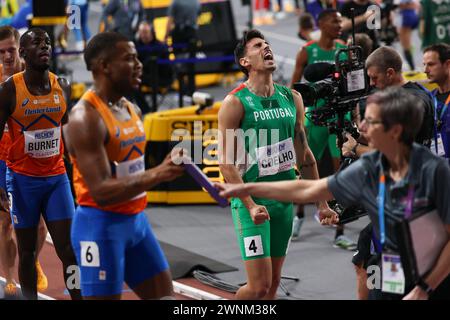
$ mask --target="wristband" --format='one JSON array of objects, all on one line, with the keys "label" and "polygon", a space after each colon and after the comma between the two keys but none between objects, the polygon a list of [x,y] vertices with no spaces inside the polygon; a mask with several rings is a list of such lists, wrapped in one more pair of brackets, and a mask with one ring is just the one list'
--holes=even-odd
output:
[{"label": "wristband", "polygon": [[430,286],[421,278],[417,283],[417,286],[423,290],[423,291],[427,293],[428,296],[433,293],[433,288]]}]

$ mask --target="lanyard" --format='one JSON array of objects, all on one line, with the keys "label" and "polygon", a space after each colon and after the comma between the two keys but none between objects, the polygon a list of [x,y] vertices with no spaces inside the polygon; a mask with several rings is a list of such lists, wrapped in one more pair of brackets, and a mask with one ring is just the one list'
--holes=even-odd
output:
[{"label": "lanyard", "polygon": [[437,109],[438,103],[436,95],[437,95],[437,89],[432,92],[435,109],[434,117],[435,119],[435,126],[437,122],[437,121],[442,119],[450,103],[450,93],[448,96],[443,106],[439,115]]},{"label": "lanyard", "polygon": [[[379,183],[378,198],[377,197],[378,203],[378,214],[379,222],[380,236],[379,243],[377,243],[377,248],[380,249],[384,247],[386,237],[385,224],[384,206],[385,202],[385,181],[386,179],[382,168],[380,171]],[[406,208],[404,216],[407,220],[407,218],[411,217],[413,209],[414,195],[414,187],[411,182],[408,189]]]}]

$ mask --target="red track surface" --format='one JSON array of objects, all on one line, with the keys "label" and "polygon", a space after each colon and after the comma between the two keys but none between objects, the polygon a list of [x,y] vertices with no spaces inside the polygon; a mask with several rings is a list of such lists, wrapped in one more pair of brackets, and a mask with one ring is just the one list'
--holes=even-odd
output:
[{"label": "red track surface", "polygon": [[[69,300],[70,298],[65,288],[61,262],[57,256],[53,246],[49,243],[45,243],[39,257],[40,263],[48,279],[49,287],[43,294],[58,300]],[[175,281],[207,292],[227,299],[232,299],[233,294],[205,285],[193,278],[182,278]],[[132,300],[137,300],[138,298],[126,285],[121,299]],[[191,298],[182,295],[176,294],[176,299],[181,300],[192,300]],[[17,257],[16,259],[16,268],[15,278],[18,283],[17,264]]]}]

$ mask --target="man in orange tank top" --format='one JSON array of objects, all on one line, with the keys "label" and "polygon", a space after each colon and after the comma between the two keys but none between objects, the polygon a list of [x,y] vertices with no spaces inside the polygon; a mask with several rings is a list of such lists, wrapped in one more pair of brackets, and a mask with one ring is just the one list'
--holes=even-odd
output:
[{"label": "man in orange tank top", "polygon": [[[71,275],[68,268],[76,264],[76,259],[71,248],[70,239],[71,220],[74,212],[74,204],[62,157],[64,152],[61,129],[67,118],[66,110],[70,87],[67,81],[49,72],[51,52],[50,38],[46,32],[40,29],[29,29],[20,39],[19,53],[25,62],[25,71],[12,76],[0,85],[0,139],[7,121],[12,143],[8,152],[7,165],[7,188],[10,201],[10,210],[18,244],[19,266],[19,277],[23,295],[28,299],[37,299],[37,278],[35,262],[38,224],[42,213],[51,236],[58,256],[61,260],[64,268],[64,276],[66,280]],[[72,298],[80,298],[80,290],[67,287]]]},{"label": "man in orange tank top", "polygon": [[74,184],[79,205],[74,216],[72,231],[72,243],[80,269],[82,295],[84,299],[120,299],[124,281],[142,299],[155,299],[174,295],[168,263],[151,229],[144,211],[147,204],[146,191],[163,182],[170,181],[178,177],[183,173],[183,168],[173,163],[169,154],[159,166],[145,171],[144,155],[145,151],[145,132],[139,116],[139,109],[123,97],[139,88],[142,66],[138,59],[134,44],[121,34],[109,32],[96,35],[87,45],[84,56],[88,71],[92,71],[94,82],[93,88],[87,91],[72,110],[67,128],[66,143],[72,158],[74,173]]},{"label": "man in orange tank top", "polygon": [[[16,252],[17,252],[15,240],[13,239],[12,224],[11,217],[9,213],[9,202],[6,190],[6,161],[9,148],[11,141],[9,134],[6,129],[0,143],[0,195],[1,199],[0,208],[0,260],[6,280],[6,284],[4,290],[6,296],[16,296],[16,285],[13,276]],[[14,74],[23,71],[24,67],[24,63],[19,56],[19,32],[11,26],[1,26],[0,31],[0,67],[0,82],[4,81]],[[38,290],[42,292],[46,290],[48,286],[47,278],[39,264],[38,260],[36,260]],[[42,218],[39,225],[37,251],[37,256],[45,243],[47,230],[44,222]]]}]

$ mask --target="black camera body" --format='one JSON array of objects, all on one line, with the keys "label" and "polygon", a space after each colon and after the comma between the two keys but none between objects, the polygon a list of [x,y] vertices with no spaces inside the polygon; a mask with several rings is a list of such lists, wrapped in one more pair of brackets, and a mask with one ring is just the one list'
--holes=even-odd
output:
[{"label": "black camera body", "polygon": [[[362,56],[362,49],[358,46],[350,46],[347,48],[339,49],[335,55],[335,64],[319,63],[310,65],[305,68],[305,78],[310,83],[295,83],[294,87],[302,96],[305,106],[315,106],[304,115],[311,120],[315,125],[322,126],[328,126],[331,133],[341,133],[345,131],[358,135],[354,124],[345,121],[345,114],[354,109],[357,105],[358,101],[367,97],[369,90],[368,80],[365,69],[365,65]],[[325,100],[325,105],[321,107],[317,107],[317,103],[319,99]],[[343,54],[346,54],[346,59],[340,59]]]},{"label": "black camera body", "polygon": [[[315,106],[304,114],[316,125],[328,127],[330,133],[335,133],[338,138],[338,145],[340,149],[344,141],[343,133],[346,132],[351,134],[355,139],[359,139],[359,132],[354,122],[345,119],[346,114],[353,111],[357,106],[358,102],[366,98],[369,93],[369,83],[365,68],[365,64],[362,57],[362,49],[358,46],[350,46],[347,48],[338,50],[335,55],[335,64],[320,63],[307,66],[304,73],[305,77],[311,83],[295,83],[294,87],[302,96],[305,106]],[[340,215],[340,224],[345,224],[356,220],[367,213],[361,206],[344,207],[335,201],[328,205]],[[341,157],[341,170],[350,165],[355,159],[349,158]],[[316,106],[319,99],[324,100],[325,104],[320,107]],[[340,59],[341,55],[347,53],[347,59],[343,60]]]}]

